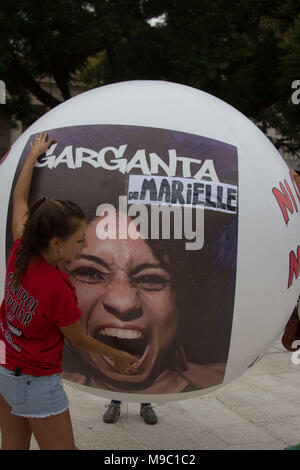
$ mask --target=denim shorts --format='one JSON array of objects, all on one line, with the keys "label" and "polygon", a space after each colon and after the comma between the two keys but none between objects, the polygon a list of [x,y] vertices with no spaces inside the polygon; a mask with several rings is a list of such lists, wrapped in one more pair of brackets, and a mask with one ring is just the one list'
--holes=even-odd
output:
[{"label": "denim shorts", "polygon": [[0,393],[12,408],[11,413],[26,418],[43,418],[62,413],[68,409],[69,405],[68,399],[62,385],[62,379],[60,374],[38,377],[26,375],[15,376],[14,372],[8,370],[0,365]]}]

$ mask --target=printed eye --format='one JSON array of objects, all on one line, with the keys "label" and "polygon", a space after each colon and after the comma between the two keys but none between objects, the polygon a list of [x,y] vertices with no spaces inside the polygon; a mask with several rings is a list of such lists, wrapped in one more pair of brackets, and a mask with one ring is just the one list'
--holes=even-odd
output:
[{"label": "printed eye", "polygon": [[77,281],[93,284],[98,283],[105,281],[106,277],[105,274],[98,270],[92,267],[79,267],[72,270],[69,274],[70,276],[75,278],[76,282]]},{"label": "printed eye", "polygon": [[155,291],[161,290],[171,284],[171,281],[169,277],[165,277],[161,275],[155,274],[143,274],[133,278],[133,284],[136,286],[146,290],[157,290]]}]

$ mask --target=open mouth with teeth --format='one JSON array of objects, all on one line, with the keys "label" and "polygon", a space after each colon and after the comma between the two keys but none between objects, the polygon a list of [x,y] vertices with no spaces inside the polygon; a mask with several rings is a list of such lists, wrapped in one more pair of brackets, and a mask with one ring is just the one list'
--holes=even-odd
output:
[{"label": "open mouth with teeth", "polygon": [[[97,340],[102,342],[107,345],[123,351],[125,351],[141,359],[144,354],[148,344],[148,342],[145,336],[141,331],[134,329],[108,328],[104,328],[97,331],[94,336]],[[110,364],[113,361],[109,361]]]}]

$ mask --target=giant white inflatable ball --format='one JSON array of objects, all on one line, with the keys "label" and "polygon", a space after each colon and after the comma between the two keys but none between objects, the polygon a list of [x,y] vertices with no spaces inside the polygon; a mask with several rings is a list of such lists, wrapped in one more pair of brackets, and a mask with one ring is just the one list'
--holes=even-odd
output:
[{"label": "giant white inflatable ball", "polygon": [[45,132],[55,140],[45,155],[40,157],[34,170],[30,200],[43,196],[74,201],[85,210],[89,223],[86,237],[88,245],[79,258],[63,267],[76,288],[84,331],[100,341],[133,353],[137,357],[135,375],[125,375],[117,371],[111,358],[79,351],[66,344],[64,356],[64,377],[72,383],[106,397],[138,402],[179,400],[207,393],[235,379],[261,358],[282,332],[296,303],[300,288],[299,269],[300,195],[289,169],[277,150],[256,126],[231,106],[204,92],[174,83],[147,81],[132,81],[101,87],[72,98],[44,115],[19,137],[0,166],[1,227],[0,232],[0,285],[3,298],[5,273],[4,268],[11,245],[12,191],[30,148],[30,143],[38,133]]}]

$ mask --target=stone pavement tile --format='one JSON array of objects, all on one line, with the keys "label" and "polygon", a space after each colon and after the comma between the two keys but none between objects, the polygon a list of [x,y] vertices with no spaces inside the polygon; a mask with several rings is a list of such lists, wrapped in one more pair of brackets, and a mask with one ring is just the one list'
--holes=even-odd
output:
[{"label": "stone pavement tile", "polygon": [[224,450],[229,449],[227,445],[214,431],[214,429],[205,429],[204,431],[195,428],[190,431],[185,431],[184,434],[186,436],[190,436],[190,441],[195,443],[199,446],[192,449],[207,450]]},{"label": "stone pavement tile", "polygon": [[139,438],[139,442],[147,447],[148,450],[201,450],[226,449],[226,444],[220,439],[213,432],[209,430],[194,432],[187,431],[181,432],[172,432],[169,428],[169,433],[162,433],[159,431],[152,435],[145,433],[141,434]]},{"label": "stone pavement tile", "polygon": [[224,401],[232,406],[244,405],[247,401],[248,404],[261,405],[280,399],[294,404],[300,406],[299,383],[294,384],[285,380],[283,373],[279,376],[275,375],[267,374],[265,375],[256,375],[248,378],[248,387],[246,388],[237,383],[237,386],[230,389],[226,389],[220,390],[219,394],[217,395],[220,400]]},{"label": "stone pavement tile", "polygon": [[215,392],[215,397],[221,402],[227,406],[232,408],[239,406],[246,406],[252,403],[255,404],[262,404],[267,403],[272,400],[278,399],[275,393],[266,391],[261,388],[254,383],[247,383],[247,385],[241,382],[235,382],[231,387],[225,386],[224,388],[220,389]]},{"label": "stone pavement tile", "polygon": [[106,424],[99,420],[99,421],[89,425],[73,422],[74,433],[76,444],[80,449],[116,449],[120,450],[125,449],[145,449],[135,438],[135,436],[130,433],[124,432],[124,430],[119,422],[111,424]]},{"label": "stone pavement tile", "polygon": [[264,389],[267,393],[272,392],[273,395],[279,399],[294,403],[296,405],[300,406],[300,402],[299,383],[293,383],[285,379],[285,374],[281,374],[280,376],[272,375],[256,376],[255,385],[261,388],[263,393]]},{"label": "stone pavement tile", "polygon": [[291,353],[287,351],[272,353],[266,355],[257,363],[246,372],[252,375],[269,374],[276,374],[285,373],[290,370],[292,371],[295,370],[295,367],[299,367],[292,364],[291,359]]},{"label": "stone pavement tile", "polygon": [[76,439],[76,444],[80,450],[147,450],[146,447],[132,439],[127,435],[121,434],[123,435],[113,435],[110,439],[104,438],[103,434],[98,436],[90,437],[91,438],[86,437],[83,439]]},{"label": "stone pavement tile", "polygon": [[69,409],[70,408],[71,419],[73,423],[80,422],[81,425],[85,424],[87,425],[91,425],[95,423],[95,422],[102,421],[103,410],[100,406],[96,407],[91,407],[88,405],[82,406],[84,405],[78,406],[74,405],[71,401]]},{"label": "stone pavement tile", "polygon": [[299,416],[295,416],[297,417],[279,419],[275,419],[271,421],[267,421],[260,424],[260,428],[267,431],[275,437],[283,442],[287,445],[293,445],[300,442],[300,420]]},{"label": "stone pavement tile", "polygon": [[209,396],[207,395],[205,396],[201,396],[197,398],[189,399],[176,402],[177,409],[179,410],[190,411],[206,409],[215,409],[224,407],[223,403],[213,396]]},{"label": "stone pavement tile", "polygon": [[175,431],[183,432],[192,428],[197,428],[203,430],[207,428],[206,423],[195,417],[196,416],[191,417],[190,413],[180,409],[170,409],[166,404],[164,409],[160,409],[156,410],[158,418],[158,425],[167,432],[171,429]]},{"label": "stone pavement tile", "polygon": [[271,391],[283,385],[284,385],[285,381],[278,376],[277,376],[273,374],[266,374],[262,375],[249,377],[249,379],[252,383],[254,385],[257,387],[261,387],[265,390]]},{"label": "stone pavement tile", "polygon": [[249,421],[256,424],[272,421],[278,422],[283,419],[293,419],[295,416],[300,417],[300,408],[290,403],[277,400],[263,405],[239,406],[234,408],[234,411],[240,415],[240,416]]},{"label": "stone pavement tile", "polygon": [[[169,420],[160,414],[158,416],[158,423],[153,426],[147,425],[139,416],[135,416],[131,415],[126,417],[126,419],[120,421],[120,425],[124,431],[126,433],[132,436],[136,441],[145,445],[149,445],[149,440],[153,439],[155,443],[159,434],[161,442],[164,442],[165,437],[171,433],[176,434],[181,434],[181,436],[185,435],[186,431],[189,431],[190,427],[188,423],[182,420],[182,424],[180,427],[179,419],[177,420],[174,419],[174,414]],[[200,426],[197,427],[200,429]]]},{"label": "stone pavement tile", "polygon": [[214,428],[214,433],[225,442],[228,446],[243,446],[248,444],[260,446],[262,442],[263,443],[269,442],[273,442],[277,441],[276,444],[283,446],[283,442],[274,438],[267,430],[257,426],[251,423],[245,424],[237,424],[233,426],[225,426],[217,428]]},{"label": "stone pavement tile", "polygon": [[205,425],[207,428],[212,429],[230,424],[232,425],[243,424],[247,424],[247,418],[243,416],[231,409],[224,406],[223,408],[217,409],[209,409],[197,410],[193,412],[187,412],[190,416],[191,423],[195,423],[199,422]]},{"label": "stone pavement tile", "polygon": [[181,432],[170,432],[170,429],[168,433],[162,432],[164,433],[158,432],[154,434],[143,433],[139,435],[139,443],[146,447],[146,449],[151,450],[168,450],[181,449],[183,450],[198,449],[198,443],[193,442],[185,433]]},{"label": "stone pavement tile", "polygon": [[288,383],[294,384],[296,386],[300,386],[300,366],[296,366],[299,368],[294,371],[288,372],[287,372],[283,374],[276,374],[276,378],[277,377],[283,380]]},{"label": "stone pavement tile", "polygon": [[85,406],[87,404],[91,405],[93,404],[98,406],[99,405],[103,406],[110,401],[106,399],[95,394],[89,392],[89,388],[85,389],[80,388],[75,385],[69,385],[69,382],[63,381],[64,388],[70,401],[74,405],[81,405]]}]

